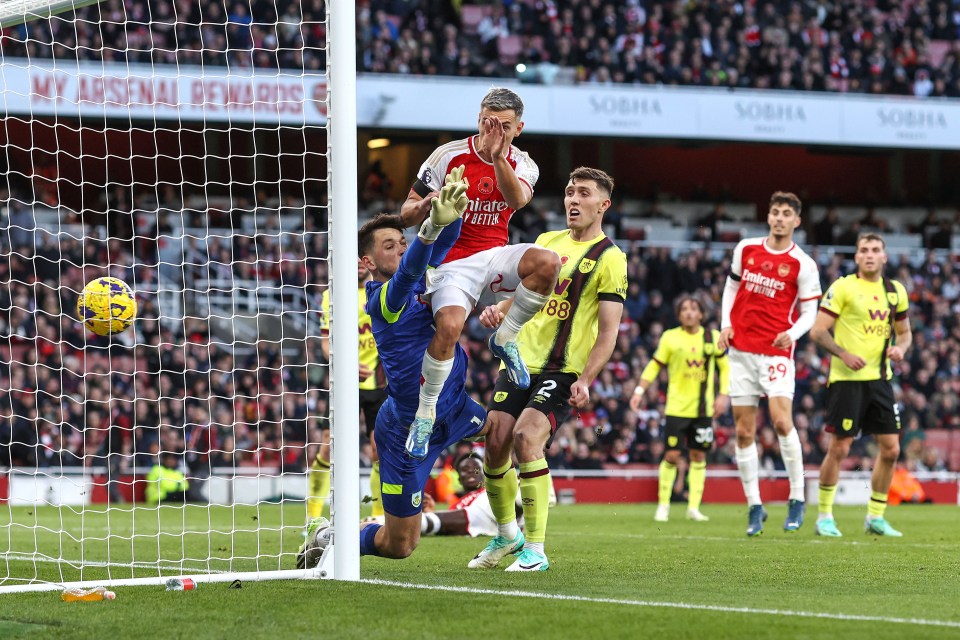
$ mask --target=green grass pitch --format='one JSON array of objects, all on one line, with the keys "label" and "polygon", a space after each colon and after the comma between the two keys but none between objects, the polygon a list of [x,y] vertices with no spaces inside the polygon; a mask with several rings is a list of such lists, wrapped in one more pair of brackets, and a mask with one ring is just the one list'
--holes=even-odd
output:
[{"label": "green grass pitch", "polygon": [[[786,507],[772,504],[764,535],[754,540],[745,537],[746,506],[705,505],[711,523],[684,521],[682,505],[675,506],[673,522],[653,523],[654,505],[572,505],[551,510],[547,546],[552,568],[543,574],[507,574],[502,571],[467,571],[466,562],[487,542],[483,539],[427,537],[411,558],[403,561],[363,558],[360,583],[296,581],[245,582],[240,590],[224,584],[202,584],[194,592],[167,592],[161,587],[118,587],[115,602],[63,603],[56,592],[0,595],[0,638],[193,638],[296,638],[317,637],[369,639],[532,638],[960,638],[960,511],[956,505],[890,507],[888,517],[906,536],[901,539],[882,539],[862,533],[864,508],[838,507],[835,514],[845,538],[826,540],[813,536],[813,513],[799,533],[786,534],[781,529]],[[52,508],[6,508],[0,511],[0,547],[6,576],[33,576],[52,581],[77,580],[80,572],[64,563],[34,560],[32,552],[89,563],[82,577],[101,580],[157,574],[157,569],[139,566],[162,561],[170,574],[195,573],[204,566],[214,571],[291,568],[300,539],[303,503],[251,507],[150,510],[126,508],[82,515]],[[58,534],[61,520],[72,535]],[[86,541],[79,543],[81,518]]]}]

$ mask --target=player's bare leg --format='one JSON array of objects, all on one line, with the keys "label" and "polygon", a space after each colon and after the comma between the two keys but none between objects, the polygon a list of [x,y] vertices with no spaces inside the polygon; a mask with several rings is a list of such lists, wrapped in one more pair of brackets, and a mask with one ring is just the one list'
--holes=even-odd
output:
[{"label": "player's bare leg", "polygon": [[525,251],[518,265],[518,271],[521,281],[514,295],[512,304],[499,327],[490,340],[490,347],[494,354],[504,362],[510,381],[520,389],[528,389],[530,382],[530,375],[520,356],[516,343],[517,336],[522,326],[541,310],[548,300],[556,284],[561,265],[559,257],[553,250],[531,247]]},{"label": "player's bare leg", "polygon": [[792,420],[793,398],[784,396],[769,397],[768,404],[772,422],[779,439],[782,458],[788,475],[790,486],[790,491],[788,507],[788,514],[784,524],[784,531],[796,531],[803,525],[805,510],[805,501],[804,474],[801,442]]},{"label": "player's bare leg", "polygon": [[467,315],[466,309],[459,306],[444,306],[436,311],[434,317],[436,332],[422,360],[421,380],[419,403],[414,422],[410,425],[410,432],[406,445],[407,452],[413,457],[423,459],[426,454],[436,415],[436,405],[443,387],[453,367],[455,347],[459,340]]},{"label": "player's bare leg", "polygon": [[498,534],[468,564],[468,568],[495,568],[503,558],[522,549],[525,539],[517,524],[516,517],[515,503],[518,490],[517,475],[511,456],[514,444],[514,430],[516,422],[511,415],[502,411],[490,411],[487,416],[488,431],[486,437],[483,469],[487,494],[494,516],[498,524]]},{"label": "player's bare leg", "polygon": [[890,485],[892,481],[895,465],[900,453],[899,434],[877,434],[875,438],[880,450],[877,457],[872,477],[872,493],[868,508],[868,513],[865,523],[865,529],[869,533],[891,537],[899,537],[903,535],[888,524],[884,517]]},{"label": "player's bare leg", "polygon": [[763,523],[766,519],[766,513],[762,505],[759,488],[759,457],[755,440],[756,436],[756,426],[757,406],[752,404],[744,405],[734,404],[733,409],[735,424],[737,444],[736,451],[736,461],[749,508],[747,535],[754,536],[761,534],[763,529]]}]

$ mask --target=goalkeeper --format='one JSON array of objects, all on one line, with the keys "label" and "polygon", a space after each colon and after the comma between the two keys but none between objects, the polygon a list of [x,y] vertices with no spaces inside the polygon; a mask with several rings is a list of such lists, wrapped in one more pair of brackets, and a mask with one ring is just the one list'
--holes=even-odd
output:
[{"label": "goalkeeper", "polygon": [[[431,308],[419,298],[425,289],[424,275],[429,264],[438,264],[458,237],[461,217],[467,205],[466,187],[461,166],[446,176],[445,185],[431,204],[431,214],[408,249],[403,234],[404,227],[398,216],[381,215],[364,225],[359,232],[359,252],[373,279],[367,286],[367,310],[370,314],[381,361],[387,377],[388,396],[376,419],[375,436],[380,458],[382,504],[385,512],[384,524],[366,522],[360,533],[360,554],[396,558],[409,557],[420,540],[424,488],[435,461],[445,448],[460,440],[485,435],[486,411],[465,392],[467,357],[461,346],[456,346],[452,373],[439,397],[435,427],[427,444],[425,457],[413,457],[407,453],[408,427],[417,409],[419,398],[420,362],[435,332]],[[316,565],[329,538],[329,523],[322,517],[310,521],[307,538],[298,556],[298,568]]]}]

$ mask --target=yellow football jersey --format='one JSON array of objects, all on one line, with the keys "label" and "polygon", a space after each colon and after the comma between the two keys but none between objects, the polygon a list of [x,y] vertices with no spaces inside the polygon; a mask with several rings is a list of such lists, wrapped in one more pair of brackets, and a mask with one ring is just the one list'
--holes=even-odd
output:
[{"label": "yellow football jersey", "polygon": [[624,302],[627,285],[627,263],[625,255],[614,242],[602,234],[588,243],[572,240],[569,229],[541,234],[535,243],[554,251],[561,257],[561,269],[556,287],[545,306],[521,329],[518,341],[521,356],[532,373],[553,372],[582,373],[597,337],[599,304],[601,300]]},{"label": "yellow football jersey", "polygon": [[729,387],[729,367],[725,352],[721,352],[715,347],[720,335],[718,331],[712,331],[712,344],[704,340],[704,330],[702,326],[693,334],[687,332],[681,326],[666,331],[662,334],[655,354],[641,375],[642,380],[653,382],[657,377],[662,367],[667,367],[669,377],[665,415],[685,418],[712,417],[715,397],[716,373],[719,372],[719,392],[727,395]]},{"label": "yellow football jersey", "polygon": [[[895,320],[899,321],[907,316],[909,305],[908,295],[903,285],[895,280],[890,280],[895,291],[887,293],[882,279],[875,282],[864,280],[855,273],[836,280],[823,296],[819,309],[835,318],[834,339],[841,348],[864,359],[867,365],[857,371],[850,370],[837,356],[831,359],[829,382],[842,381],[866,381],[892,378],[892,368],[888,359],[883,358],[884,350],[892,330],[890,314],[892,305],[895,311]],[[885,371],[881,372],[881,363],[886,360]]]},{"label": "yellow football jersey", "polygon": [[[359,305],[359,363],[370,368],[375,373],[359,383],[359,388],[363,390],[374,390],[385,386],[385,379],[379,365],[379,359],[370,316],[366,311],[366,291],[365,286],[361,286],[358,291]],[[320,321],[321,334],[325,336],[329,334],[329,312],[330,302],[328,289],[322,293],[321,307],[322,311]]]}]

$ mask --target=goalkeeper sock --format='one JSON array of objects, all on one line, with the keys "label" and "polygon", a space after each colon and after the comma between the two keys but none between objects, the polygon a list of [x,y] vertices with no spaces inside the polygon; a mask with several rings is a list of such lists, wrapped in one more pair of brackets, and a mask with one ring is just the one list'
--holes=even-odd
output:
[{"label": "goalkeeper sock", "polygon": [[516,341],[519,332],[523,325],[542,309],[549,299],[550,294],[542,294],[529,290],[521,283],[517,288],[511,305],[494,337],[495,343],[501,346],[509,342]]},{"label": "goalkeeper sock", "polygon": [[671,499],[673,487],[677,476],[677,467],[665,459],[660,462],[659,471],[658,500],[658,505],[669,505]]},{"label": "goalkeeper sock", "polygon": [[437,514],[430,512],[422,512],[421,523],[421,535],[437,535],[439,532],[441,527],[441,523]]},{"label": "goalkeeper sock", "polygon": [[436,413],[436,405],[443,387],[453,367],[454,358],[442,361],[434,359],[429,353],[424,353],[421,374],[422,381],[420,386],[419,405],[416,414],[417,418],[427,418],[435,421]]},{"label": "goalkeeper sock", "polygon": [[366,555],[379,556],[381,555],[375,544],[375,538],[376,534],[383,526],[375,523],[370,523],[360,530],[360,555]]},{"label": "goalkeeper sock", "polygon": [[330,487],[330,463],[317,457],[311,467],[309,474],[309,493],[307,501],[307,514],[308,518],[318,517],[322,515],[324,504],[329,493]]},{"label": "goalkeeper sock", "polygon": [[745,448],[736,447],[736,461],[747,501],[750,506],[758,505],[762,504],[760,497],[759,484],[758,478],[759,474],[759,457],[756,445],[752,444]]},{"label": "goalkeeper sock", "polygon": [[506,465],[498,468],[489,468],[485,462],[483,469],[487,496],[493,513],[498,525],[498,534],[510,540],[515,538],[519,530],[517,524],[515,506],[518,489],[516,470],[510,460]]},{"label": "goalkeeper sock", "polygon": [[371,498],[372,496],[371,515],[374,517],[379,517],[384,515],[384,510],[381,497],[381,487],[380,468],[379,461],[373,461],[370,478]]},{"label": "goalkeeper sock", "polygon": [[804,474],[802,455],[802,447],[797,430],[795,428],[786,436],[777,435],[781,448],[781,455],[788,475],[790,487],[789,500],[805,501]]},{"label": "goalkeeper sock", "polygon": [[873,491],[868,504],[868,514],[869,518],[881,518],[884,516],[887,505],[887,493],[881,492]]},{"label": "goalkeeper sock", "polygon": [[833,514],[833,506],[837,489],[837,485],[827,486],[821,484],[819,487],[818,510],[818,519],[825,518],[832,518]]},{"label": "goalkeeper sock", "polygon": [[542,458],[530,462],[520,463],[520,486],[526,530],[526,540],[532,543],[544,543],[548,517],[549,487],[551,481],[549,469],[546,460]]},{"label": "goalkeeper sock", "polygon": [[706,461],[701,462],[691,462],[688,474],[688,509],[698,511],[701,504],[705,486],[706,468]]}]

